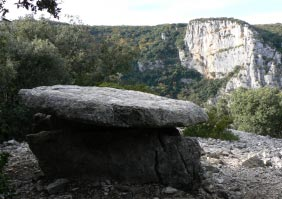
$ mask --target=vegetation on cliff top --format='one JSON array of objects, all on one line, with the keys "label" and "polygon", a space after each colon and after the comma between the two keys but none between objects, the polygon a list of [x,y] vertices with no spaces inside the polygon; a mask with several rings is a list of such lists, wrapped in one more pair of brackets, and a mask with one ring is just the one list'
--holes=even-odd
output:
[{"label": "vegetation on cliff top", "polygon": [[275,24],[268,24],[254,25],[255,28],[259,33],[262,36],[263,40],[271,44],[282,53],[282,25],[281,23],[277,23]]},{"label": "vegetation on cliff top", "polygon": [[215,18],[211,17],[212,18],[201,18],[190,20],[190,22],[203,22],[218,21],[228,21],[235,22],[241,25],[250,25],[250,24],[242,20],[233,18],[225,17],[219,17]]}]

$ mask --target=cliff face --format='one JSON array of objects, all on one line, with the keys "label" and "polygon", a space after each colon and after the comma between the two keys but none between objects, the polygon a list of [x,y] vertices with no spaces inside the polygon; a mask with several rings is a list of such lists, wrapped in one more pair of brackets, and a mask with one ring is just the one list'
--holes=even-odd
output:
[{"label": "cliff face", "polygon": [[231,91],[239,87],[254,88],[258,88],[263,86],[282,87],[282,66],[281,53],[267,44],[263,42],[258,33],[248,24],[239,20],[229,19],[197,19],[189,22],[186,33],[184,49],[179,49],[179,55],[182,65],[195,69],[209,78],[222,78],[233,72],[234,74],[230,79],[226,87],[226,92]]}]

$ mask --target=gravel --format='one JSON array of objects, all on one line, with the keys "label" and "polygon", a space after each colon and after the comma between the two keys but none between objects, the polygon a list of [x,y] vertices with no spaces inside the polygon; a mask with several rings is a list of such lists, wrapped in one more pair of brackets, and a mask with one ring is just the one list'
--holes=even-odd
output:
[{"label": "gravel", "polygon": [[204,169],[203,175],[204,179],[203,187],[210,193],[210,197],[213,198],[219,194],[223,196],[222,198],[232,198],[237,199],[244,198],[262,198],[275,199],[282,198],[282,139],[277,139],[266,136],[262,136],[249,133],[232,130],[234,134],[238,135],[241,140],[232,142],[212,139],[206,139],[198,138],[199,142],[205,153],[202,157],[202,165]]},{"label": "gravel", "polygon": [[[232,142],[213,139],[209,139],[197,138],[203,150],[201,161],[203,169],[202,176],[202,186],[196,194],[192,195],[176,189],[158,184],[148,184],[142,185],[122,184],[106,179],[102,181],[96,181],[92,179],[65,179],[66,185],[58,192],[48,192],[47,186],[54,186],[55,180],[48,179],[44,176],[39,167],[36,159],[30,150],[27,143],[19,143],[13,140],[0,144],[0,151],[4,151],[10,153],[9,161],[4,171],[9,180],[10,187],[12,188],[15,199],[64,199],[127,198],[137,199],[148,198],[164,198],[192,199],[215,198],[245,199],[258,198],[276,199],[282,198],[282,139],[278,139],[232,130],[234,134],[238,135],[241,140]],[[0,193],[0,199],[4,197]]]}]

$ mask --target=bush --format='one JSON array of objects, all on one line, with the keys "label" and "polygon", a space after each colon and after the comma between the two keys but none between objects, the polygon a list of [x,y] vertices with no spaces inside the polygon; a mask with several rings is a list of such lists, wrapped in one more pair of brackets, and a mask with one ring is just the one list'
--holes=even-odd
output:
[{"label": "bush", "polygon": [[22,105],[17,103],[13,103],[15,104],[0,104],[0,142],[11,139],[24,140],[26,135],[31,132],[31,123],[32,113],[29,109]]},{"label": "bush", "polygon": [[11,198],[11,190],[9,189],[7,179],[3,172],[3,169],[6,164],[8,161],[9,154],[7,153],[0,153],[0,196],[3,195],[5,199],[6,198]]},{"label": "bush", "polygon": [[216,96],[221,88],[224,87],[227,81],[227,78],[217,79],[208,79],[204,78],[199,81],[194,81],[183,89],[180,93],[178,97],[181,99],[183,99],[191,101],[199,105],[203,105],[204,103],[208,101],[208,99],[213,98]]},{"label": "bush", "polygon": [[239,138],[233,134],[232,133],[231,131],[227,130],[228,125],[232,123],[232,121],[231,117],[227,115],[223,116],[218,114],[217,109],[213,107],[208,112],[209,119],[208,121],[204,123],[191,126],[185,128],[184,133],[185,136],[192,136],[197,137],[212,138],[226,140],[238,140]]},{"label": "bush", "polygon": [[232,115],[234,119],[234,125],[237,129],[263,135],[268,135],[276,137],[282,137],[282,93],[278,89],[270,88],[261,88],[259,89],[254,89],[250,90],[244,89],[239,89],[233,92],[231,96],[230,107]]}]

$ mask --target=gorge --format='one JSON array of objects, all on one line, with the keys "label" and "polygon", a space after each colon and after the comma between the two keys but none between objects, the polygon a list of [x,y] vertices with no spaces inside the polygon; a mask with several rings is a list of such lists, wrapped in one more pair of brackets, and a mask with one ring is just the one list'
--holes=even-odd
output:
[{"label": "gorge", "polygon": [[[186,99],[187,93],[191,94],[191,90],[185,91],[187,87],[194,87],[193,81],[199,81],[199,76],[204,79],[217,81],[215,90],[225,93],[229,93],[240,87],[248,88],[275,87],[280,89],[282,85],[281,74],[282,61],[281,36],[281,24],[256,25],[252,25],[240,20],[232,18],[203,18],[191,20],[188,24],[166,24],[154,26],[118,26],[112,27],[102,26],[95,26],[91,27],[93,36],[100,39],[108,39],[132,47],[137,47],[139,51],[135,70],[123,78],[125,83],[131,82],[148,85],[159,94],[175,98],[182,98]],[[207,98],[215,97],[215,93]],[[200,73],[195,75],[194,71]],[[203,101],[207,101],[206,97]],[[198,92],[198,90],[192,92]]]},{"label": "gorge", "polygon": [[228,92],[240,87],[251,88],[257,88],[265,86],[277,87],[281,88],[281,53],[276,49],[265,42],[263,40],[260,34],[249,24],[240,20],[230,19],[218,19],[196,19],[189,22],[184,40],[185,44],[184,49],[179,50],[179,57],[183,66],[195,69],[208,78],[220,78],[225,77],[231,72],[236,70],[236,74],[234,74],[228,82],[225,89]]}]

